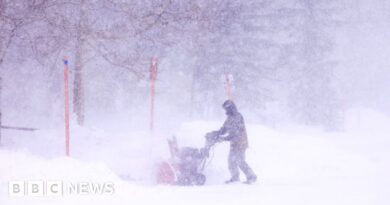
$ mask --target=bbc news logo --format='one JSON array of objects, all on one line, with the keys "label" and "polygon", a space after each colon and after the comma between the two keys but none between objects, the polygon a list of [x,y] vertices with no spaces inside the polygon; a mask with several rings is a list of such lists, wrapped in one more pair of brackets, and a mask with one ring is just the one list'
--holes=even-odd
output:
[{"label": "bbc news logo", "polygon": [[110,195],[114,194],[115,190],[114,183],[108,182],[99,183],[87,182],[76,182],[50,181],[9,181],[9,196],[53,196],[76,195]]}]

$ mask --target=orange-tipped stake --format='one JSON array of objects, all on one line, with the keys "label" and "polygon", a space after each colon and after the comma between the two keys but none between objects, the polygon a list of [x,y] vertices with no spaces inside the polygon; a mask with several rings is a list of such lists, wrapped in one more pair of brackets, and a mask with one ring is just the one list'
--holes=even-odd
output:
[{"label": "orange-tipped stake", "polygon": [[65,150],[66,156],[70,156],[70,128],[69,109],[69,71],[68,64],[69,62],[67,57],[65,56],[63,60],[64,64],[64,94],[65,118],[65,138],[66,136],[65,143]]}]

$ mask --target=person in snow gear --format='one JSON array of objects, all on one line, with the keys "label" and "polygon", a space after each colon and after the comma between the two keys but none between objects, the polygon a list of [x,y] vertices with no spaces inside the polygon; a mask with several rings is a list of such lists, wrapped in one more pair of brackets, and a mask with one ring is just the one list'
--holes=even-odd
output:
[{"label": "person in snow gear", "polygon": [[157,183],[164,183],[188,186],[195,185],[204,185],[206,181],[206,177],[203,173],[207,164],[206,162],[210,155],[210,150],[218,143],[224,141],[230,141],[230,151],[228,160],[229,168],[232,178],[225,183],[229,183],[239,181],[239,168],[245,173],[247,180],[245,183],[250,184],[257,180],[256,176],[245,160],[245,153],[248,146],[248,141],[243,117],[237,110],[236,106],[232,101],[228,100],[223,105],[227,115],[227,118],[222,128],[218,130],[207,133],[205,137],[206,141],[204,147],[199,149],[191,147],[179,147],[175,137],[168,142],[171,154],[171,158],[169,161],[165,161],[159,164],[159,168],[157,174]]},{"label": "person in snow gear", "polygon": [[228,165],[231,176],[231,179],[226,181],[226,183],[230,183],[235,182],[240,180],[239,173],[240,168],[246,176],[247,180],[244,182],[249,184],[254,183],[257,179],[257,177],[246,161],[245,158],[245,153],[248,146],[248,140],[244,120],[243,116],[238,111],[236,106],[234,102],[230,100],[226,100],[223,104],[227,118],[222,126],[218,132],[221,137],[220,138],[221,141],[230,141],[230,150],[228,160]]}]

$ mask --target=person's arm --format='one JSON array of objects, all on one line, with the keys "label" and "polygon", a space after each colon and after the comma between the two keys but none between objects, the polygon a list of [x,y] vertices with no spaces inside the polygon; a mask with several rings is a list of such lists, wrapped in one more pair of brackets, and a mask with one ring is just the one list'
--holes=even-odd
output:
[{"label": "person's arm", "polygon": [[227,125],[228,119],[226,119],[223,125],[218,131],[220,136],[224,135],[228,132]]},{"label": "person's arm", "polygon": [[223,137],[223,140],[228,141],[232,141],[238,138],[240,138],[243,133],[244,128],[244,124],[242,119],[239,117],[237,117],[233,119],[233,127],[228,130],[227,131],[228,135],[225,137]]},{"label": "person's arm", "polygon": [[237,131],[237,129],[233,128],[234,129],[230,129],[228,133],[230,133],[225,137],[223,137],[223,140],[228,141],[230,141],[234,140],[239,137],[239,135]]}]

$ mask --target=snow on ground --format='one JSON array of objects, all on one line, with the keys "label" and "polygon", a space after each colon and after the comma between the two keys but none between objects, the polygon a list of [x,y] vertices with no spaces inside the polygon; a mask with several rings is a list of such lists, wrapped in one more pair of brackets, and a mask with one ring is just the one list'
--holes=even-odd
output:
[{"label": "snow on ground", "polygon": [[[387,135],[390,131],[390,119],[376,112],[365,109],[354,109],[347,112],[346,132],[334,133],[325,133],[319,130],[306,128],[275,130],[256,124],[248,124],[250,147],[247,152],[247,160],[259,177],[259,182],[251,186],[240,184],[224,185],[223,181],[229,178],[227,166],[228,143],[218,144],[214,149],[205,172],[208,179],[207,184],[201,187],[183,187],[153,184],[154,163],[169,157],[169,151],[163,136],[155,134],[152,139],[147,132],[138,132],[107,130],[103,131],[98,129],[72,127],[72,158],[63,157],[63,130],[59,129],[39,131],[33,134],[26,133],[4,139],[4,146],[0,151],[0,204],[131,204],[213,204],[217,203],[230,204],[360,204],[390,204],[389,177],[390,169],[389,150],[390,140]],[[60,180],[64,182],[110,182],[115,184],[115,193],[111,195],[77,195],[34,197],[28,196],[20,197],[8,196],[8,184],[9,180]],[[205,133],[219,128],[221,122],[200,122],[184,123],[175,134],[180,146],[203,147]],[[12,135],[12,132],[5,132],[4,136]]]}]

